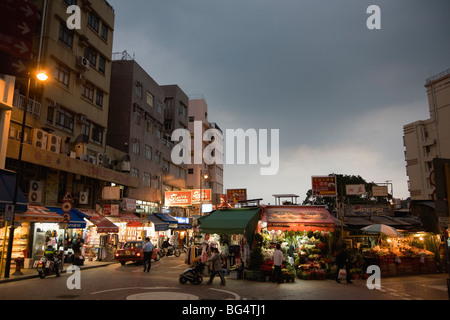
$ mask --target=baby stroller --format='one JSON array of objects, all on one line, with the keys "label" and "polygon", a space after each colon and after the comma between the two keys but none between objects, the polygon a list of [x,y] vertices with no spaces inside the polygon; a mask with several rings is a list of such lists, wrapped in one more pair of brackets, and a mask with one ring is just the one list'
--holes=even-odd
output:
[{"label": "baby stroller", "polygon": [[180,275],[179,280],[180,284],[184,284],[188,281],[189,281],[195,285],[198,285],[202,283],[203,279],[202,274],[205,263],[201,262],[196,266],[187,269]]}]

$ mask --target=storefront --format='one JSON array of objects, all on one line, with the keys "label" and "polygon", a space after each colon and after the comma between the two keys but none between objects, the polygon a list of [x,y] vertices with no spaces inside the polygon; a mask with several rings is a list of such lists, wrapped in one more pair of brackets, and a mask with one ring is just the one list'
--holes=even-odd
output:
[{"label": "storefront", "polygon": [[[25,258],[24,268],[29,268],[33,261],[43,256],[43,249],[50,243],[56,247],[58,242],[62,242],[63,230],[60,229],[60,224],[63,220],[63,217],[51,211],[44,207],[38,206],[28,206],[28,211],[15,214],[15,223],[17,227],[14,232],[14,238],[12,250],[12,264],[15,258]],[[9,238],[9,228],[3,230],[0,234],[0,244],[7,243]]]},{"label": "storefront", "polygon": [[88,216],[88,222],[86,230],[85,248],[86,250],[85,255],[85,259],[90,260],[98,260],[100,261],[105,260],[109,261],[114,259],[115,252],[119,244],[118,237],[119,227],[117,226],[95,210],[91,209],[82,209],[81,211]]}]

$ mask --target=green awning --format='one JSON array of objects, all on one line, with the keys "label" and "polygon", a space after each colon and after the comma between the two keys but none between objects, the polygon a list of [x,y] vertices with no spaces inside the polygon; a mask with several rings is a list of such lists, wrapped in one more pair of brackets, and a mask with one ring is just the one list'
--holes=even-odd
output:
[{"label": "green awning", "polygon": [[200,224],[200,232],[203,233],[232,234],[246,234],[249,243],[252,243],[254,234],[258,224],[258,222],[261,218],[261,208],[240,208],[238,209],[220,209],[213,212],[208,215],[200,217],[198,220]]}]

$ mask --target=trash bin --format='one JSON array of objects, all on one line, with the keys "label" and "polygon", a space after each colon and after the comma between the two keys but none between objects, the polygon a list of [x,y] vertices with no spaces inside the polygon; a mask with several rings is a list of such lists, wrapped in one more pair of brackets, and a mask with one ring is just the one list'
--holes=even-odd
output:
[{"label": "trash bin", "polygon": [[12,275],[23,275],[23,274],[20,270],[22,267],[23,269],[24,259],[25,258],[19,258],[21,257],[14,259],[16,265],[16,269],[14,274]]}]

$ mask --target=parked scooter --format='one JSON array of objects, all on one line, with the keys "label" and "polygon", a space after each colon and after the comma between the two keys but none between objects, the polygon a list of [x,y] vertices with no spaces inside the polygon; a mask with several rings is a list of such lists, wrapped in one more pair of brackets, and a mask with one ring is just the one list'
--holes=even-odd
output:
[{"label": "parked scooter", "polygon": [[195,285],[198,285],[202,283],[203,279],[202,275],[203,269],[205,265],[204,263],[200,263],[195,267],[186,269],[179,277],[179,281],[181,284],[185,284],[188,280],[189,281]]},{"label": "parked scooter", "polygon": [[59,278],[63,270],[63,261],[62,263],[63,255],[61,251],[55,254],[45,254],[44,257],[39,260],[35,261],[34,266],[39,274],[40,278],[44,279],[48,275],[55,274]]},{"label": "parked scooter", "polygon": [[173,256],[178,257],[181,255],[181,251],[179,249],[172,245],[167,241],[166,241],[162,244],[162,248],[160,249],[161,257],[175,255]]}]

